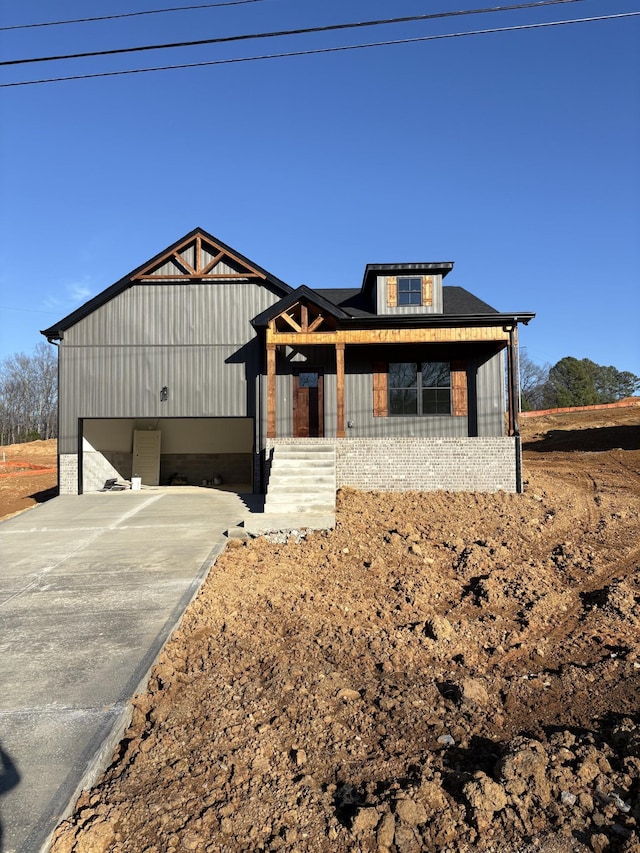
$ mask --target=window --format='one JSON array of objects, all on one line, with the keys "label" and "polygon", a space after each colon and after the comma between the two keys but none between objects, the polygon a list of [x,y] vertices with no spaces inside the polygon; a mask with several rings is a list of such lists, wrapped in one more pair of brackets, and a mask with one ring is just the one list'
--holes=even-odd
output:
[{"label": "window", "polygon": [[421,276],[414,275],[412,276],[390,276],[386,278],[386,304],[389,308],[414,306],[433,307],[433,295],[434,277],[429,275]]},{"label": "window", "polygon": [[397,303],[399,306],[412,305],[422,305],[422,277],[398,277],[398,298]]},{"label": "window", "polygon": [[449,362],[424,362],[422,363],[390,363],[388,375],[389,415],[451,415],[451,370]]}]

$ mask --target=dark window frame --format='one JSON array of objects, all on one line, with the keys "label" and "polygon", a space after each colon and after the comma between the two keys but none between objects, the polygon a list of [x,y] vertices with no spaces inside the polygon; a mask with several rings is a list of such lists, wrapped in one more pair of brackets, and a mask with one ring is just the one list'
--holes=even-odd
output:
[{"label": "dark window frame", "polygon": [[[422,276],[397,276],[397,307],[419,306],[423,305]],[[405,283],[405,288],[402,287],[402,283]]]},{"label": "dark window frame", "polygon": [[[449,417],[453,415],[453,398],[452,369],[451,361],[444,362],[390,362],[388,366],[388,382],[387,393],[389,417]],[[427,372],[425,365],[440,365],[447,368],[448,384],[440,384],[436,375],[436,384],[425,385],[423,381]],[[394,386],[392,378],[394,374],[393,367],[402,365],[405,369],[410,365],[416,370],[411,376],[411,382],[407,384]],[[406,403],[415,397],[415,411],[393,411],[401,406],[406,407]],[[428,406],[433,406],[436,411],[427,411]]]}]

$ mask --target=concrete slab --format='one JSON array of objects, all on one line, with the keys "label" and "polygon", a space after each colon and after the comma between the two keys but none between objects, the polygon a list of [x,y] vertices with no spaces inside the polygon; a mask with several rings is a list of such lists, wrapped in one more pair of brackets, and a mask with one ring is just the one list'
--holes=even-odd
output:
[{"label": "concrete slab", "polygon": [[335,515],[262,515],[262,496],[240,496],[229,492],[189,488],[62,496],[0,524],[0,686],[0,853],[38,853],[47,849],[52,830],[72,807],[79,792],[92,784],[107,765],[130,717],[130,699],[146,685],[150,668],[227,541],[223,531],[239,527],[252,533],[334,527]]},{"label": "concrete slab", "polygon": [[29,512],[0,523],[0,547],[3,556],[0,585],[0,850],[10,853],[34,853],[47,848],[50,834],[82,788],[92,783],[108,761],[128,721],[131,697],[145,686],[151,666],[225,544],[223,530],[242,521],[249,511],[239,496],[203,490],[197,494],[110,493],[60,497]]}]

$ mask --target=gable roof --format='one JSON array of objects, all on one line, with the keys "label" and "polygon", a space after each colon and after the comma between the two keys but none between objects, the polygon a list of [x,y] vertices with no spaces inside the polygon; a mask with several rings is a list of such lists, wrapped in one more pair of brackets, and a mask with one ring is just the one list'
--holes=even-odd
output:
[{"label": "gable roof", "polygon": [[462,287],[445,285],[443,289],[443,312],[424,314],[378,314],[374,311],[371,299],[359,288],[323,288],[313,289],[303,285],[252,319],[252,323],[256,328],[264,326],[304,296],[311,302],[340,321],[343,326],[378,326],[382,327],[411,326],[467,325],[471,324],[490,325],[519,322],[527,324],[536,314],[528,312],[500,312]]},{"label": "gable roof", "polygon": [[[61,339],[65,331],[128,288],[140,281],[157,281],[176,280],[199,281],[225,278],[224,274],[214,275],[213,271],[220,262],[233,269],[244,269],[244,273],[231,274],[226,277],[247,277],[256,279],[280,296],[284,296],[292,291],[291,287],[249,259],[203,229],[196,228],[98,294],[55,324],[41,332],[50,341]],[[193,264],[185,257],[193,245]],[[206,263],[201,258],[203,246],[206,252]]]},{"label": "gable roof", "polygon": [[[500,312],[462,287],[458,286],[443,285],[443,313],[417,314],[378,314],[374,311],[371,298],[363,293],[363,289],[353,288],[321,288],[315,292],[333,303],[347,314],[347,322],[371,325],[405,325],[418,326],[449,325],[453,322],[460,324],[471,323],[504,323],[522,322],[526,325],[536,314],[528,312]],[[384,265],[388,267],[401,265]],[[377,269],[383,265],[375,265]],[[401,267],[406,270],[406,264]]]},{"label": "gable roof", "polygon": [[251,322],[254,327],[264,327],[271,321],[303,298],[337,319],[344,320],[351,316],[333,301],[325,297],[322,292],[309,288],[304,284],[252,319]]},{"label": "gable roof", "polygon": [[361,290],[363,294],[370,295],[375,281],[378,275],[388,276],[411,275],[430,273],[431,274],[441,274],[443,279],[453,268],[454,262],[410,262],[404,263],[367,264],[365,268]]},{"label": "gable roof", "polygon": [[[442,289],[443,293],[443,315],[458,316],[469,314],[477,315],[482,314],[499,314],[497,310],[465,289],[459,286],[444,285]],[[361,290],[356,288],[346,288],[324,289],[314,291],[344,310],[350,317],[375,317],[388,316],[376,314],[371,308],[371,302],[364,297]]]},{"label": "gable roof", "polygon": [[498,314],[499,312],[494,308],[462,287],[450,285],[447,285],[442,287],[443,297],[443,313],[452,315],[473,314]]}]

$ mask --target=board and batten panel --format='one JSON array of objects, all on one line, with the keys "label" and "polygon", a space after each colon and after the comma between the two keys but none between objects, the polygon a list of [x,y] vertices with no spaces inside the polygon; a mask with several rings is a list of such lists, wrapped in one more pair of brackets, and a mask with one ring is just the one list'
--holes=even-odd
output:
[{"label": "board and batten panel", "polygon": [[[60,402],[60,453],[74,453],[77,448],[77,418],[150,417],[251,417],[249,397],[253,401],[253,390],[245,379],[245,373],[257,374],[257,368],[248,367],[247,362],[237,361],[237,346],[203,346],[65,347],[60,364],[61,387],[65,390]],[[166,386],[168,395],[166,402],[160,400],[160,390]]]},{"label": "board and batten panel", "polygon": [[485,360],[481,360],[477,363],[476,390],[478,403],[477,410],[477,434],[484,437],[495,436],[503,436],[505,432],[505,413],[506,407],[504,373],[504,350]]},{"label": "board and batten panel", "polygon": [[[277,352],[276,377],[276,436],[281,437],[289,437],[293,435],[293,400],[294,374],[296,370],[304,370],[307,365],[309,370],[316,368],[323,370],[324,437],[334,437],[336,433],[336,404],[337,398],[335,368],[335,353],[334,346],[304,346],[296,350],[287,346],[284,353]],[[262,435],[266,436],[266,396],[263,411]],[[262,380],[266,384],[266,377]]]},{"label": "board and batten panel", "polygon": [[352,421],[354,426],[346,429],[346,436],[383,438],[388,437],[463,437],[468,435],[467,417],[435,416],[401,416],[373,417],[373,379],[370,372],[348,372],[345,377],[345,423]]},{"label": "board and batten panel", "polygon": [[[251,319],[277,301],[279,297],[265,286],[247,282],[194,284],[178,282],[143,282],[133,285],[67,330],[60,346],[60,453],[75,453],[77,449],[77,420],[83,417],[158,417],[189,416],[222,417],[255,416],[256,385],[261,362],[261,354]],[[168,387],[168,400],[161,404],[160,388]]]},{"label": "board and batten panel", "polygon": [[[345,415],[346,437],[433,437],[504,436],[504,412],[503,353],[478,353],[476,346],[465,349],[470,385],[469,404],[473,406],[477,400],[477,417],[427,416],[373,417],[373,382],[372,375],[373,355],[363,355],[359,347],[346,347],[345,399]],[[293,369],[300,366],[300,361],[286,363],[278,356],[276,383],[276,433],[278,437],[292,436],[293,424],[292,419]],[[324,404],[325,408],[325,437],[335,436],[336,420],[336,386],[335,367],[333,363],[325,374]],[[320,361],[321,348],[307,348],[310,363]],[[394,361],[403,358],[399,349],[394,347],[387,351]],[[450,350],[437,356],[447,360],[456,354]],[[417,354],[412,350],[405,358],[412,358]],[[333,357],[327,347],[325,357]],[[266,420],[261,434],[266,435]],[[353,421],[353,427],[348,427],[348,421]],[[266,395],[263,409],[266,413]]]},{"label": "board and batten panel", "polygon": [[[387,276],[376,276],[376,305],[378,315],[412,315],[441,314],[443,310],[442,279],[442,275],[428,273],[433,279],[433,302],[431,306],[413,305],[391,307],[387,305]],[[396,277],[421,277],[422,273],[416,272]]]},{"label": "board and batten panel", "polygon": [[[468,421],[466,417],[439,416],[401,416],[373,417],[373,364],[378,361],[412,361],[429,357],[441,360],[449,360],[452,350],[439,348],[435,350],[394,346],[386,348],[369,348],[365,351],[357,347],[346,347],[345,398],[345,412],[346,436],[383,438],[388,437],[463,437],[468,435]],[[348,428],[348,421],[353,421],[353,427]]]},{"label": "board and batten panel", "polygon": [[267,288],[251,283],[186,283],[178,281],[161,283],[145,282],[135,284],[93,312],[66,331],[63,345],[83,346],[135,344],[140,345],[191,345],[244,343],[256,334],[249,321],[277,301],[278,297]]}]

